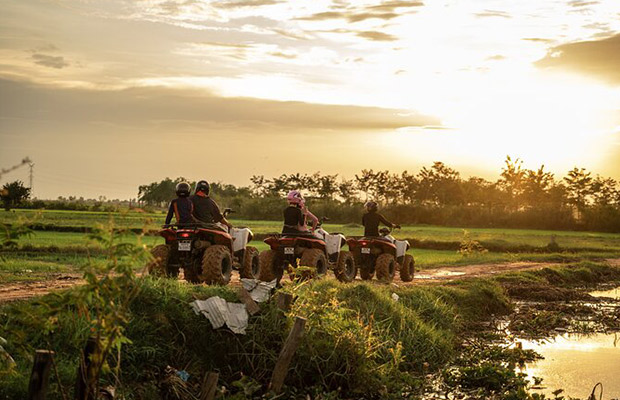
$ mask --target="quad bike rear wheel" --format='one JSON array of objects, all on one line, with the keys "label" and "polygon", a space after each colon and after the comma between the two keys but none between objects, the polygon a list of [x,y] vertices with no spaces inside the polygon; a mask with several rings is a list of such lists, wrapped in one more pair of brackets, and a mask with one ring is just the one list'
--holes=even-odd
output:
[{"label": "quad bike rear wheel", "polygon": [[241,265],[240,272],[240,277],[245,278],[254,279],[259,277],[260,264],[259,261],[259,254],[258,250],[254,247],[246,247],[243,260]]},{"label": "quad bike rear wheel", "polygon": [[279,258],[277,252],[273,250],[267,250],[260,253],[259,258],[259,268],[258,279],[262,281],[270,282],[276,279],[278,284],[282,278],[283,274],[283,267],[279,261]]},{"label": "quad bike rear wheel", "polygon": [[414,276],[414,270],[415,272],[414,264],[415,264],[413,256],[409,255],[405,255],[402,265],[400,268],[400,277],[401,281],[405,282],[409,282],[413,280]]},{"label": "quad bike rear wheel", "polygon": [[324,252],[319,249],[306,249],[303,253],[300,259],[300,266],[310,267],[313,268],[317,275],[325,275],[327,272],[327,259]]},{"label": "quad bike rear wheel", "polygon": [[228,284],[231,278],[232,270],[232,260],[230,251],[226,246],[220,245],[214,245],[207,248],[203,254],[202,263],[202,270],[199,276],[200,281],[210,284],[215,284],[224,285]]},{"label": "quad bike rear wheel", "polygon": [[340,281],[345,283],[352,282],[355,278],[357,274],[357,266],[354,257],[352,253],[348,251],[342,251],[339,256],[337,265],[335,271],[336,278]]},{"label": "quad bike rear wheel", "polygon": [[163,277],[168,276],[168,262],[170,255],[170,246],[163,244],[155,246],[151,251],[152,258],[154,259],[147,264],[147,270],[148,274],[159,277]]},{"label": "quad bike rear wheel", "polygon": [[396,270],[396,261],[393,255],[385,253],[378,256],[376,260],[375,266],[376,274],[378,280],[384,282],[390,282],[393,280]]}]

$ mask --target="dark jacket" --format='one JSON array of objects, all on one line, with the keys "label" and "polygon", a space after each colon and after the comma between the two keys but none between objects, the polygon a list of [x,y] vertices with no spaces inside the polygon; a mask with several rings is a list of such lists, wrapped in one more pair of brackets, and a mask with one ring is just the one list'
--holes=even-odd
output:
[{"label": "dark jacket", "polygon": [[216,223],[222,221],[223,216],[217,204],[213,199],[206,195],[196,194],[189,197],[194,206],[193,211],[193,215],[198,222],[209,223]]},{"label": "dark jacket", "polygon": [[194,218],[192,216],[193,209],[193,205],[190,199],[186,197],[179,197],[171,201],[166,219],[165,224],[170,224],[173,215],[176,219],[177,224],[188,224],[194,222]]},{"label": "dark jacket", "polygon": [[371,211],[363,215],[362,219],[362,223],[364,226],[364,236],[379,236],[379,224],[382,223],[388,227],[392,227],[395,225],[390,222],[382,215],[375,211]]},{"label": "dark jacket", "polygon": [[288,233],[292,234],[296,233],[300,233],[299,226],[305,226],[306,222],[306,218],[304,214],[300,208],[295,206],[288,206],[284,211],[284,224],[282,234],[286,234]]}]

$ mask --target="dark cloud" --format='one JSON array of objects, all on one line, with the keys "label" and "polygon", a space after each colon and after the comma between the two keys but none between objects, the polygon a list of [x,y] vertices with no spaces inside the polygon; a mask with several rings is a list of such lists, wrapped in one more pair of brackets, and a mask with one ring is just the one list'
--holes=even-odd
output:
[{"label": "dark cloud", "polygon": [[377,31],[362,31],[364,32],[359,32],[358,31],[357,36],[370,40],[375,41],[394,41],[398,40],[398,38],[392,35]]},{"label": "dark cloud", "polygon": [[295,54],[289,54],[281,52],[273,52],[268,54],[277,57],[288,59],[293,59],[297,58],[297,55]]},{"label": "dark cloud", "polygon": [[389,1],[378,5],[366,7],[368,8],[366,9],[373,10],[393,11],[398,8],[406,8],[419,7],[424,6],[424,3],[419,1]]},{"label": "dark cloud", "polygon": [[278,0],[231,0],[227,1],[217,0],[213,2],[212,1],[211,5],[217,8],[226,9],[236,8],[253,7],[257,7],[282,3],[284,1]]},{"label": "dark cloud", "polygon": [[545,43],[550,43],[554,41],[555,40],[544,38],[524,38],[521,40],[528,41]]},{"label": "dark cloud", "polygon": [[541,68],[572,70],[583,74],[598,77],[614,84],[620,84],[620,34],[602,40],[577,42],[557,46],[550,49],[546,57],[536,62],[536,65]]},{"label": "dark cloud", "polygon": [[360,130],[372,131],[394,129],[411,126],[440,125],[436,118],[413,113],[404,114],[403,110],[370,107],[327,105],[288,101],[276,101],[246,98],[232,98],[220,97],[189,89],[185,90],[156,87],[127,89],[119,91],[100,91],[81,89],[56,88],[0,79],[0,119],[54,121],[77,123],[93,123],[129,127],[157,126],[165,123],[172,131],[181,130],[189,126],[228,126],[232,128],[243,128],[256,127],[256,133],[268,133],[274,128],[302,131],[315,130],[353,131]]},{"label": "dark cloud", "polygon": [[32,58],[36,64],[50,68],[59,69],[69,66],[69,63],[64,60],[64,57],[60,56],[52,56],[44,54],[36,53],[32,55]]},{"label": "dark cloud", "polygon": [[352,23],[358,22],[370,19],[376,19],[389,20],[400,16],[400,14],[384,12],[380,13],[363,12],[359,13],[357,12],[335,11],[328,11],[309,15],[311,16],[295,18],[298,20],[311,21],[318,21],[338,19],[345,19]]},{"label": "dark cloud", "polygon": [[573,0],[568,3],[571,7],[579,8],[582,7],[586,7],[594,5],[597,5],[601,2],[597,1],[591,1],[577,0]]},{"label": "dark cloud", "polygon": [[494,56],[487,57],[486,60],[489,61],[498,61],[505,60],[506,58],[505,56],[501,55],[492,55]]},{"label": "dark cloud", "polygon": [[489,17],[497,17],[506,18],[508,19],[513,17],[508,13],[503,11],[491,10],[484,10],[483,12],[475,13],[475,16],[480,18]]}]

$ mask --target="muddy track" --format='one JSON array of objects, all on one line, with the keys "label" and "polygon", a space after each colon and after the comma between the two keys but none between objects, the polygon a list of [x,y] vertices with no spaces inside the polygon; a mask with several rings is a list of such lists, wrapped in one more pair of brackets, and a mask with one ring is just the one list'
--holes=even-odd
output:
[{"label": "muddy track", "polygon": [[[407,286],[452,281],[460,279],[490,276],[501,273],[515,271],[539,270],[545,268],[566,265],[561,263],[516,262],[512,263],[492,263],[472,265],[439,267],[416,272],[412,282],[402,282],[396,273],[393,283],[400,286]],[[13,283],[0,286],[0,304],[19,300],[24,300],[34,297],[43,295],[53,291],[64,289],[84,282],[79,274],[59,274],[50,276],[51,279],[42,281],[22,283]],[[235,271],[229,285],[239,286],[239,277]],[[611,265],[620,267],[620,258],[605,260]],[[379,284],[376,280],[370,281]],[[355,281],[361,281],[359,277]]]}]

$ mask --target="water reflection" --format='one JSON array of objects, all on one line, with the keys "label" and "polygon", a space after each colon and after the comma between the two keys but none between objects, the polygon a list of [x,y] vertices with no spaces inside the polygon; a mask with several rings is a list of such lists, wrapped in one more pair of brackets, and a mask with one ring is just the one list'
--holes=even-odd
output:
[{"label": "water reflection", "polygon": [[610,298],[618,300],[620,300],[620,287],[618,287],[610,290],[589,292],[589,294],[594,297],[603,297]]},{"label": "water reflection", "polygon": [[572,335],[561,335],[550,341],[543,342],[523,341],[522,345],[524,349],[532,349],[542,355],[544,359],[528,365],[525,371],[530,378],[534,376],[544,378],[542,388],[534,391],[550,395],[553,390],[560,388],[564,389],[564,395],[585,399],[589,396],[593,388],[598,382],[602,383],[604,391],[604,398],[620,398],[620,334],[614,334],[596,334],[588,336]]}]

